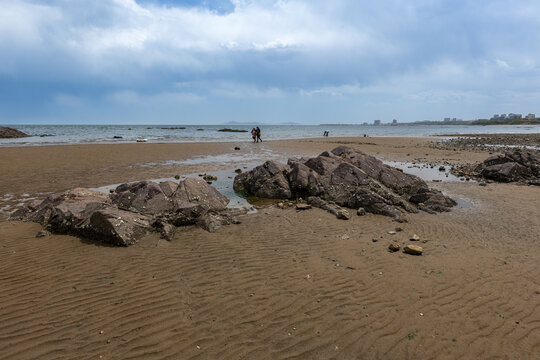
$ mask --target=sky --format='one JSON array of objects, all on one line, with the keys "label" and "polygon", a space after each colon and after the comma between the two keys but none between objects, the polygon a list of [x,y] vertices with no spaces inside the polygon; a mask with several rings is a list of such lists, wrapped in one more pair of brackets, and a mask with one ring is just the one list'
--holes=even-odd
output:
[{"label": "sky", "polygon": [[0,124],[221,124],[233,121],[272,124],[291,122],[302,124],[371,122],[375,120],[406,122],[454,117],[465,119],[488,118],[495,113],[540,113],[540,1],[533,0],[215,0],[92,0],[0,0]]}]

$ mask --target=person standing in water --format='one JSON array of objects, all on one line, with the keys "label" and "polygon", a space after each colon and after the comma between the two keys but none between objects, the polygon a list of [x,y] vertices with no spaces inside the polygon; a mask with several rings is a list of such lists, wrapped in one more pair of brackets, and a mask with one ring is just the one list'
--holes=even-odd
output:
[{"label": "person standing in water", "polygon": [[259,127],[256,128],[257,138],[257,142],[261,141],[262,143],[261,135],[261,131]]},{"label": "person standing in water", "polygon": [[253,142],[256,142],[257,135],[257,131],[254,127],[251,131],[252,136],[253,140]]}]

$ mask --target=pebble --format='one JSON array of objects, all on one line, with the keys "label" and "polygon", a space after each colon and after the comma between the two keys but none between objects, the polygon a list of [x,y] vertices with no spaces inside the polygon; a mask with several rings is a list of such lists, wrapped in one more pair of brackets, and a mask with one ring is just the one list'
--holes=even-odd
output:
[{"label": "pebble", "polygon": [[420,239],[420,238],[417,234],[413,234],[410,239],[410,241],[419,241]]},{"label": "pebble", "polygon": [[481,182],[480,181],[479,186],[483,186],[484,187],[488,185],[484,182]]},{"label": "pebble", "polygon": [[372,242],[374,242],[374,243],[379,241],[379,239],[377,238],[372,238]]},{"label": "pebble", "polygon": [[404,230],[400,227],[396,227],[395,230],[396,232],[400,232]]},{"label": "pebble", "polygon": [[404,253],[410,254],[413,255],[422,255],[423,250],[422,247],[415,245],[408,245],[404,247]]},{"label": "pebble", "polygon": [[388,231],[388,234],[393,235],[397,234],[396,233],[396,231]]},{"label": "pebble", "polygon": [[400,250],[400,245],[396,243],[391,243],[388,248],[391,252],[395,252]]},{"label": "pebble", "polygon": [[50,235],[50,233],[49,232],[45,230],[42,230],[38,232],[35,236],[37,238],[45,237],[46,236]]},{"label": "pebble", "polygon": [[340,238],[343,240],[348,240],[350,237],[348,235],[344,235]]},{"label": "pebble", "polygon": [[180,177],[179,175],[175,175],[174,177],[177,181],[178,179],[179,181]]},{"label": "pebble", "polygon": [[359,208],[357,211],[357,215],[359,216],[363,216],[366,215],[366,212],[364,208]]},{"label": "pebble", "polygon": [[301,203],[297,203],[299,204],[296,204],[296,209],[299,210],[307,210],[312,208],[312,206],[308,204]]},{"label": "pebble", "polygon": [[98,334],[103,334],[105,332],[102,330],[98,332],[100,333]]}]

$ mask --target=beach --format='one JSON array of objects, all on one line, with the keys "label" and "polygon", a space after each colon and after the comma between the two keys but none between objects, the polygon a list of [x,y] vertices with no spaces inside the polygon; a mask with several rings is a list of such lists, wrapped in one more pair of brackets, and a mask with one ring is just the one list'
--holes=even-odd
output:
[{"label": "beach", "polygon": [[[278,208],[274,203],[256,204],[257,212],[240,217],[242,223],[226,226],[213,234],[192,226],[180,228],[173,241],[160,240],[157,234],[148,235],[132,247],[118,248],[66,235],[35,236],[41,225],[7,220],[8,213],[33,198],[42,199],[52,193],[78,187],[97,188],[125,182],[247,168],[263,163],[267,158],[285,162],[288,157],[310,157],[344,144],[386,161],[399,162],[403,168],[418,164],[451,165],[480,162],[497,151],[433,146],[439,138],[373,137],[331,137],[257,142],[86,144],[0,148],[0,270],[0,359],[438,359],[540,359],[540,282],[538,275],[540,228],[540,186],[491,183],[481,187],[474,180],[429,182],[430,186],[459,201],[450,212],[407,214],[405,223],[397,223],[391,217],[369,214],[344,221],[318,208],[298,212],[294,207]],[[413,234],[418,234],[424,253],[421,257],[387,251],[391,241],[406,245]]]}]

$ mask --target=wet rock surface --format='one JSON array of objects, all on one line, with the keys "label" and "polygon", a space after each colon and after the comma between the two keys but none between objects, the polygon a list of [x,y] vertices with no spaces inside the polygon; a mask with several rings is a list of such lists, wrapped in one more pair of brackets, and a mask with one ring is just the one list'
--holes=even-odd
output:
[{"label": "wet rock surface", "polygon": [[530,149],[516,149],[507,151],[503,154],[489,157],[481,163],[477,165],[464,165],[457,167],[453,170],[457,175],[483,179],[499,182],[519,182],[534,185],[540,185],[540,150]]},{"label": "wet rock surface", "polygon": [[450,134],[446,135],[437,135],[451,138],[438,142],[433,142],[430,146],[434,148],[448,150],[464,150],[478,152],[503,151],[508,150],[508,147],[524,146],[533,147],[540,147],[540,134],[464,134],[454,135]]},{"label": "wet rock surface", "polygon": [[159,183],[146,181],[119,185],[113,193],[107,194],[96,191],[80,188],[52,195],[41,201],[35,201],[13,213],[10,219],[38,222],[48,231],[61,234],[69,234],[100,241],[113,245],[126,246],[133,244],[150,231],[158,231],[164,239],[170,240],[174,237],[176,226],[189,225],[197,225],[209,231],[215,231],[225,224],[235,223],[233,216],[241,214],[226,209],[229,199],[201,179],[189,178],[179,183],[168,181]]},{"label": "wet rock surface", "polygon": [[271,161],[235,177],[234,184],[235,191],[264,198],[292,199],[304,198],[313,206],[322,208],[333,213],[339,218],[348,219],[351,215],[343,208],[356,209],[362,208],[367,212],[389,216],[400,220],[404,213],[413,213],[423,210],[431,213],[449,210],[456,203],[438,191],[429,188],[425,182],[416,176],[404,173],[383,163],[374,157],[346,146],[340,146],[329,152],[324,152],[315,158],[305,159],[289,159],[287,165]]},{"label": "wet rock surface", "polygon": [[16,138],[29,137],[29,135],[23,132],[13,128],[7,127],[1,127],[0,125],[0,138]]}]

